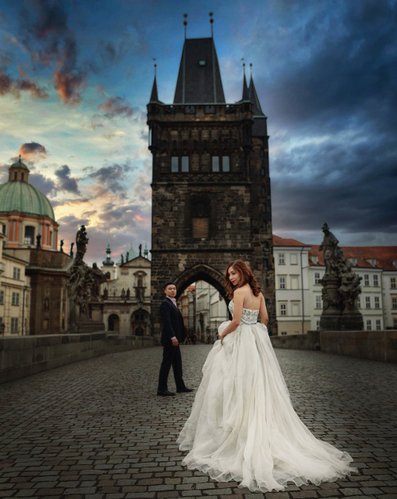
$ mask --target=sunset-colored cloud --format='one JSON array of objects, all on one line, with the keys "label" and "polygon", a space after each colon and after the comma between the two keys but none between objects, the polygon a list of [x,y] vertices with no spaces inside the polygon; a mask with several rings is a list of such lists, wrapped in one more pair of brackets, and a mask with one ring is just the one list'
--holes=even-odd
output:
[{"label": "sunset-colored cloud", "polygon": [[34,162],[43,159],[47,157],[47,152],[46,148],[42,145],[36,142],[31,142],[29,143],[25,143],[21,145],[18,152],[21,156],[23,160]]},{"label": "sunset-colored cloud", "polygon": [[11,94],[15,97],[19,98],[22,92],[29,92],[32,97],[39,99],[44,99],[48,98],[48,94],[45,89],[42,88],[38,85],[32,81],[26,78],[16,78],[14,79],[4,72],[0,71],[0,95]]}]

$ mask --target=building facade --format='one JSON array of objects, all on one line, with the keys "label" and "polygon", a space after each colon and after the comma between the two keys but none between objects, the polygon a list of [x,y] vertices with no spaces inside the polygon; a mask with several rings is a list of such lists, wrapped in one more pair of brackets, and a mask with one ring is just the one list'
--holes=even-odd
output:
[{"label": "building facade", "polygon": [[2,266],[0,266],[0,314],[3,318],[4,334],[54,334],[68,331],[68,303],[67,288],[69,275],[68,270],[72,261],[69,255],[57,250],[58,227],[51,204],[48,199],[29,182],[29,169],[20,159],[10,166],[8,182],[0,185],[0,218],[2,249]]},{"label": "building facade", "polygon": [[146,336],[152,334],[150,317],[151,311],[151,295],[150,291],[151,263],[147,257],[140,255],[129,260],[127,256],[124,262],[116,265],[110,260],[110,250],[101,268],[102,272],[108,273],[108,280],[101,285],[101,306],[103,321],[105,325],[106,331],[126,335]]},{"label": "building facade", "polygon": [[[306,245],[298,241],[274,236],[273,241],[276,275],[276,289],[277,315],[279,334],[284,335],[305,333],[309,330],[319,329],[322,310],[322,289],[321,280],[326,272],[322,253],[317,245]],[[361,287],[362,291],[359,298],[359,310],[363,316],[365,330],[379,330],[397,328],[397,247],[342,247],[344,255],[351,263],[354,271],[361,279]]]},{"label": "building facade", "polygon": [[30,279],[25,275],[26,261],[20,259],[11,255],[8,255],[3,252],[4,235],[0,233],[0,334],[5,335],[28,335],[30,332],[29,318],[30,314],[30,303],[31,299],[30,294]]},{"label": "building facade", "polygon": [[274,280],[272,250],[272,227],[267,125],[252,78],[248,86],[244,75],[242,99],[236,103],[226,104],[214,39],[210,38],[185,39],[173,104],[165,104],[159,100],[156,76],[148,106],[149,146],[153,159],[152,202],[152,298],[154,334],[159,334],[159,317],[157,312],[162,298],[162,284],[171,280],[177,284],[178,296],[191,284],[202,280],[211,284],[226,301],[224,274],[227,263],[238,258],[249,262],[268,298],[268,306],[271,313],[274,307]]}]

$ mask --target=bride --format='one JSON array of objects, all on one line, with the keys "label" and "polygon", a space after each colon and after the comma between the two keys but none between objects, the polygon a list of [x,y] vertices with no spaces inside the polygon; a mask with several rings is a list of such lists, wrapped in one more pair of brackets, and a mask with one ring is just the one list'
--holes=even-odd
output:
[{"label": "bride", "polygon": [[352,460],[351,456],[316,438],[302,422],[293,408],[285,382],[267,332],[268,317],[264,297],[250,268],[241,259],[230,263],[226,271],[226,279],[230,294],[233,298],[229,305],[233,318],[221,324],[218,338],[209,354],[203,367],[203,377],[195,398],[191,413],[178,438],[179,449],[189,451],[182,463],[190,469],[196,469],[208,474],[213,479],[219,481],[239,481],[241,487],[247,487],[252,491],[283,490],[289,481],[299,486],[310,482],[317,485],[325,481],[333,481],[355,471],[349,464]]}]

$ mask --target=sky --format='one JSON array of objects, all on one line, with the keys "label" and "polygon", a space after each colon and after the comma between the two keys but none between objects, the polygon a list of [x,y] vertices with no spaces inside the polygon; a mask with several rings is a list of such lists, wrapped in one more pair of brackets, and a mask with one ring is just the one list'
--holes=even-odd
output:
[{"label": "sky", "polygon": [[253,76],[263,110],[268,118],[270,169],[272,190],[273,232],[282,237],[292,237],[309,244],[319,244],[322,239],[321,228],[325,220],[343,245],[397,245],[397,0],[92,0],[0,0],[0,184],[8,180],[8,167],[20,154],[31,171],[30,182],[51,200],[59,226],[59,234],[68,249],[80,224],[86,224],[89,241],[86,261],[103,261],[107,242],[111,246],[113,258],[117,261],[121,253],[136,252],[140,243],[150,249],[151,231],[151,155],[147,147],[146,107],[151,93],[155,58],[160,101],[172,104],[184,38],[183,14],[188,13],[187,38],[210,37],[209,12],[214,14],[214,34],[226,101],[232,103],[240,100],[242,89],[242,59],[253,67]]}]

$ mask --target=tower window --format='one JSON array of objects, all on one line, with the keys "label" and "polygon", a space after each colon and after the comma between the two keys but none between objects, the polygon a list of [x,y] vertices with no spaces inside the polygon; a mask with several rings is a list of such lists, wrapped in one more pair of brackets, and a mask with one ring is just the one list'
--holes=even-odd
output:
[{"label": "tower window", "polygon": [[209,238],[210,226],[210,218],[209,214],[210,208],[210,203],[208,197],[204,195],[205,196],[193,196],[191,200],[191,210],[192,216],[191,220],[192,238],[198,240],[204,240]]},{"label": "tower window", "polygon": [[202,218],[194,217],[192,220],[193,238],[196,239],[206,239],[208,238],[209,228],[209,222],[208,218]]},{"label": "tower window", "polygon": [[230,157],[228,156],[213,156],[212,159],[212,172],[230,172]]},{"label": "tower window", "polygon": [[183,156],[179,157],[175,156],[171,156],[171,172],[173,173],[177,173],[181,172],[184,173],[188,173],[189,171],[189,157],[187,156]]}]

